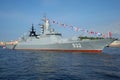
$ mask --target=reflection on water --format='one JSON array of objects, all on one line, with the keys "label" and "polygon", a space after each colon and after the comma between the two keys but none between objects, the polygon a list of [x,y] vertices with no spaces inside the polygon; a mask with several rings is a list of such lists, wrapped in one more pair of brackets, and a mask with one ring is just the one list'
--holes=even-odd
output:
[{"label": "reflection on water", "polygon": [[10,50],[0,49],[0,80],[120,80],[120,53],[120,49],[118,48],[110,48],[104,50],[104,53],[100,54],[95,54],[85,53],[87,54],[81,53],[70,53],[56,52],[52,52],[34,51],[35,52],[27,51],[22,51]]}]

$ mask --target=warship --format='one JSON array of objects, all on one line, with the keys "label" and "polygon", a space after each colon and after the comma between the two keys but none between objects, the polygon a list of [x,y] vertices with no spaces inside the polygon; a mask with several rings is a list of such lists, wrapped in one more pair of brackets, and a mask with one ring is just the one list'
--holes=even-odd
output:
[{"label": "warship", "polygon": [[106,46],[107,46],[115,40],[116,39],[111,38],[89,39],[90,38],[84,39],[82,39],[78,37],[79,38],[63,38],[61,33],[56,32],[53,28],[51,28],[49,20],[47,18],[43,18],[45,19],[42,19],[43,23],[40,27],[42,32],[41,34],[37,35],[33,25],[32,26],[31,30],[28,36],[26,37],[22,36],[19,40],[15,42],[10,44],[6,44],[6,48],[10,49],[21,50],[32,50],[49,51],[56,51],[73,52],[88,52],[101,53]]}]

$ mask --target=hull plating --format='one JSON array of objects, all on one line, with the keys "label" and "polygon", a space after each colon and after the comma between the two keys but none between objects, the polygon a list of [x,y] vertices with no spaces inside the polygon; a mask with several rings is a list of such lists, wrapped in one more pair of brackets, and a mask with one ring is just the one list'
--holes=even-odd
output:
[{"label": "hull plating", "polygon": [[102,52],[102,51],[104,48],[106,46],[112,42],[114,40],[110,39],[101,39],[99,40],[95,40],[81,41],[71,42],[65,43],[61,43],[57,42],[52,44],[53,43],[48,44],[50,43],[46,44],[45,44],[38,42],[34,42],[37,44],[33,44],[33,41],[32,41],[28,43],[24,42],[18,43],[18,44],[13,46],[12,44],[11,47],[10,46],[10,44],[8,48],[9,48],[9,47],[12,49],[27,50],[34,50],[49,51],[57,51],[72,52]]}]

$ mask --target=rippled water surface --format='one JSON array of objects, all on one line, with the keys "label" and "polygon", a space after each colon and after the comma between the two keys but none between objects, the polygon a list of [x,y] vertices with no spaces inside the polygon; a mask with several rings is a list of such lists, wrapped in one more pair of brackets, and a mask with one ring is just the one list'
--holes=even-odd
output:
[{"label": "rippled water surface", "polygon": [[0,49],[0,80],[120,80],[120,48],[106,48],[103,53],[99,54],[87,53],[74,53],[56,52],[50,52],[32,51],[20,51],[14,50]]}]

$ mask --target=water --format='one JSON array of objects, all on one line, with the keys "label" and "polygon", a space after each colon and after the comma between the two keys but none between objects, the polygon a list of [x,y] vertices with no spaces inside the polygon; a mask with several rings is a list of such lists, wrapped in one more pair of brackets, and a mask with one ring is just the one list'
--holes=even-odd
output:
[{"label": "water", "polygon": [[81,53],[73,53],[55,52],[51,52],[33,51],[20,51],[12,50],[0,49],[0,80],[120,80],[120,48],[106,48],[102,54],[92,54],[86,53],[87,54]]}]

